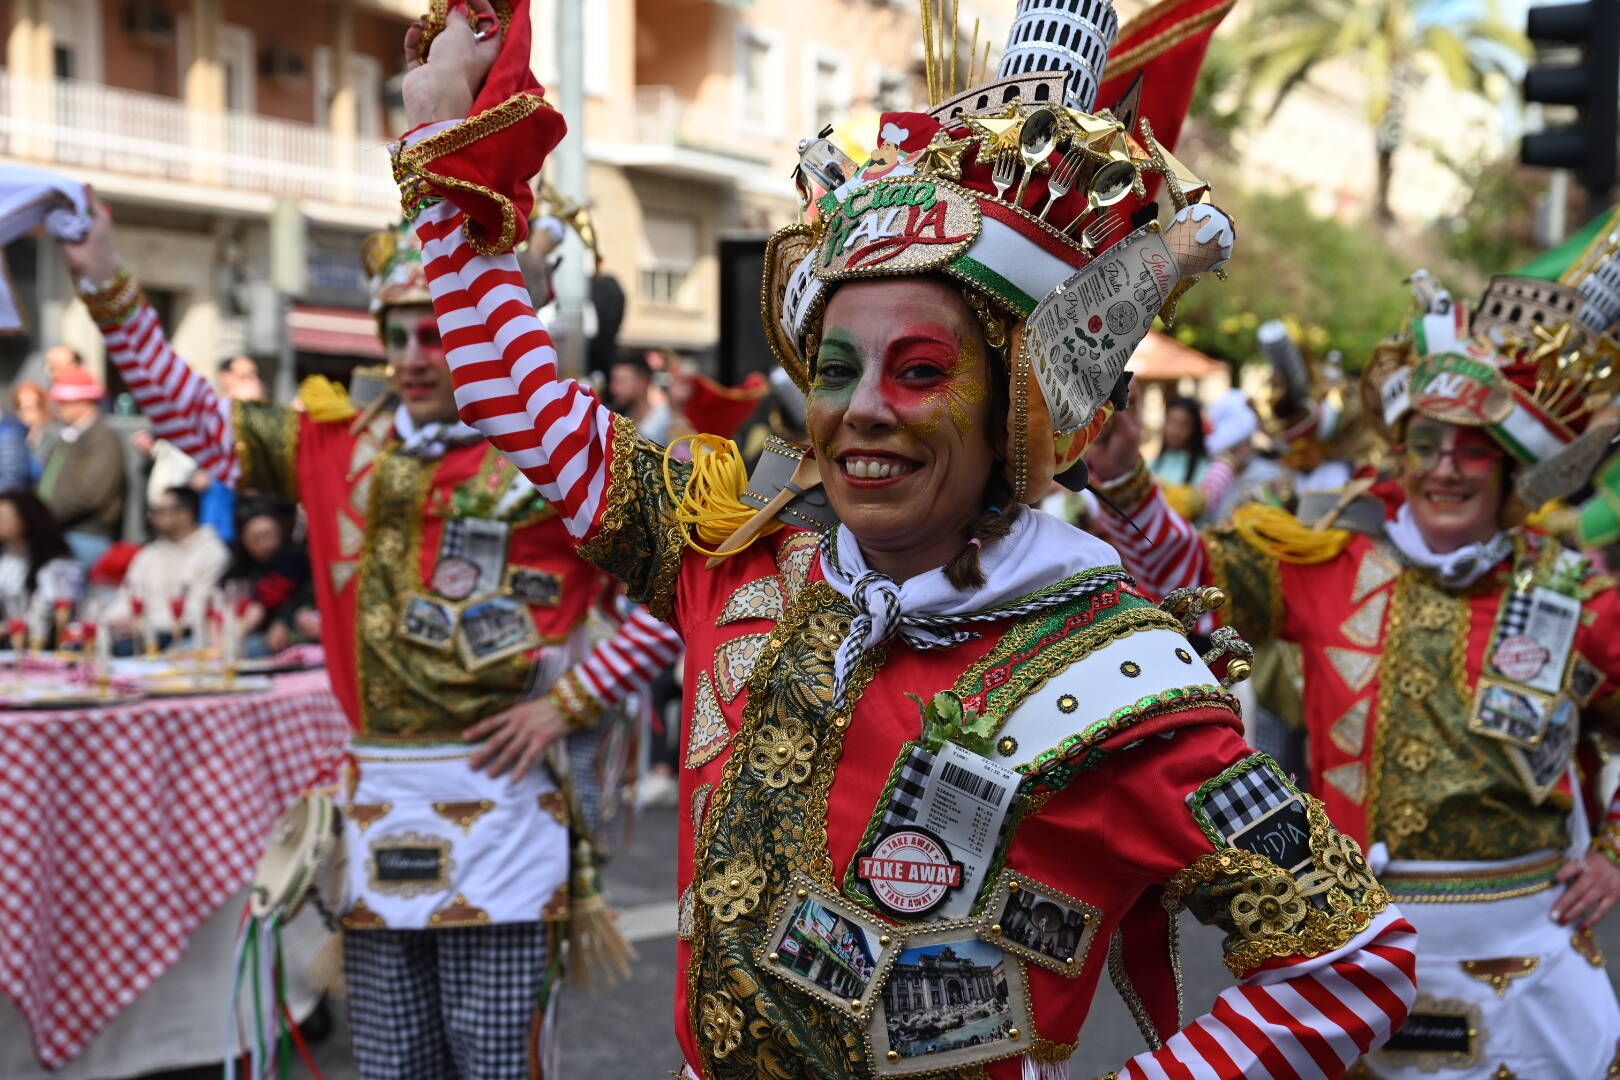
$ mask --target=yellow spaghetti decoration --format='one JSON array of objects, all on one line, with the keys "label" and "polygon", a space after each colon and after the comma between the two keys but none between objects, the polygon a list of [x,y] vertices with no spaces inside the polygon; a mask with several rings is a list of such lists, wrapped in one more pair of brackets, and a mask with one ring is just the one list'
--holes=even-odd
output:
[{"label": "yellow spaghetti decoration", "polygon": [[1207,501],[1202,491],[1197,486],[1180,484],[1161,480],[1160,485],[1166,501],[1178,516],[1192,522],[1203,516],[1207,508]]},{"label": "yellow spaghetti decoration", "polygon": [[1257,503],[1251,503],[1240,507],[1233,513],[1231,523],[1239,535],[1254,548],[1286,563],[1307,565],[1325,562],[1337,556],[1348,546],[1353,534],[1345,529],[1315,529],[1308,527],[1291,514],[1279,508]]},{"label": "yellow spaghetti decoration", "polygon": [[[697,434],[672,441],[664,452],[663,469],[667,495],[675,505],[674,518],[686,528],[686,544],[695,550],[708,556],[726,558],[746,550],[747,546],[723,554],[710,548],[716,548],[759,513],[758,509],[743,502],[740,495],[747,489],[748,475],[740,448],[731,440],[708,434]],[[691,446],[691,475],[684,491],[677,491],[671,469],[674,451],[685,442]],[[784,524],[778,518],[760,530],[756,539],[779,531]]]},{"label": "yellow spaghetti decoration", "polygon": [[357,411],[344,388],[322,375],[312,375],[303,380],[299,389],[299,398],[312,420],[319,423],[347,420],[355,416]]}]

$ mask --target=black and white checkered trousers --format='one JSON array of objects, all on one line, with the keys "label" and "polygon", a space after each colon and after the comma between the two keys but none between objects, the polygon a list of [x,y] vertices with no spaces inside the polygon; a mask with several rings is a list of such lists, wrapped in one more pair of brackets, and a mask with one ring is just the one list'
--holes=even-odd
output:
[{"label": "black and white checkered trousers", "polygon": [[351,930],[344,934],[344,956],[355,1057],[361,1080],[531,1080],[531,1057],[537,1061],[548,953],[548,930],[540,921],[424,930]]}]

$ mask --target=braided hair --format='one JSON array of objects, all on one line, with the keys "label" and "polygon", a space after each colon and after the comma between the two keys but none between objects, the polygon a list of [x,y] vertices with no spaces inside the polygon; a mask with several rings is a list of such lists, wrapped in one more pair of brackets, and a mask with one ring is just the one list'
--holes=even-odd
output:
[{"label": "braided hair", "polygon": [[1025,508],[1013,500],[1005,482],[998,476],[991,481],[992,502],[972,524],[969,542],[946,564],[945,573],[948,581],[956,588],[964,591],[983,587],[986,580],[981,564],[981,552],[983,543],[1004,538],[1010,534],[1013,522]]}]

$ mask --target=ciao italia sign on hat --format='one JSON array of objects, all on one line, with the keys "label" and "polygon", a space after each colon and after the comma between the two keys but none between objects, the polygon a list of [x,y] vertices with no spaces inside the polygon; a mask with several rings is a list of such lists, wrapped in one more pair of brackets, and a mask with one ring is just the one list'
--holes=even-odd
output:
[{"label": "ciao italia sign on hat", "polygon": [[924,273],[946,266],[970,247],[982,229],[978,203],[967,193],[947,183],[924,179],[901,179],[878,183],[856,191],[826,218],[826,231],[817,256],[817,275],[827,281],[885,273],[904,274]]}]

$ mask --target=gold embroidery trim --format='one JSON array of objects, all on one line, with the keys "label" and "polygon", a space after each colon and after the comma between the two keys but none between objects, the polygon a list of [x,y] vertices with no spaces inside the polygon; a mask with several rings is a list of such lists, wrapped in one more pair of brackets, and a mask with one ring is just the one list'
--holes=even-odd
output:
[{"label": "gold embroidery trim", "polygon": [[[1162,1041],[1148,1011],[1126,969],[1123,958],[1123,931],[1117,929],[1108,946],[1107,969],[1111,983],[1131,1014],[1149,1049],[1156,1052],[1162,1045]],[[1171,913],[1170,918],[1174,925],[1175,915]]]},{"label": "gold embroidery trim", "polygon": [[548,692],[547,696],[563,716],[570,730],[595,728],[606,709],[576,669],[570,669],[561,676]]},{"label": "gold embroidery trim", "polygon": [[[1163,629],[1184,633],[1179,620],[1156,607],[1150,605],[1113,614],[1099,615],[1098,625],[1072,633],[1017,667],[1006,682],[985,691],[984,715],[994,718],[995,730],[999,731],[1011,711],[1002,702],[1011,697],[1015,707],[1051,678],[1102,647],[1141,631]],[[1029,620],[1009,631],[989,654],[969,666],[957,680],[954,689],[958,694],[969,695],[982,683],[985,673],[1011,656],[1028,649],[1039,635],[1041,626],[1048,620],[1042,616]]]},{"label": "gold embroidery trim", "polygon": [[1105,70],[1104,81],[1124,76],[1143,66],[1223,18],[1237,0],[1227,0],[1222,3],[1129,50],[1110,58]]},{"label": "gold embroidery trim", "polygon": [[[1250,545],[1227,527],[1220,527],[1208,534],[1205,545],[1210,564],[1211,584],[1236,602],[1225,614],[1224,622],[1237,627],[1252,644],[1256,645],[1281,635],[1285,616],[1284,591],[1279,560]],[[1237,588],[1232,569],[1241,559],[1254,565],[1264,575],[1266,582],[1266,626],[1262,628],[1242,626],[1239,622],[1239,605],[1248,589]]]},{"label": "gold embroidery trim", "polygon": [[[633,423],[623,416],[613,416],[609,441],[609,475],[601,521],[595,534],[578,546],[578,553],[585,561],[600,566],[614,554],[614,546],[620,534],[628,530],[638,514],[650,514],[656,511],[640,505],[643,495],[635,477],[635,456],[640,450],[640,439]],[[681,526],[666,514],[662,526],[668,534],[654,555],[659,561],[646,598],[647,609],[657,618],[667,621],[672,614],[675,597],[675,584],[685,546]]]},{"label": "gold embroidery trim", "polygon": [[436,801],[431,804],[436,814],[462,829],[464,835],[470,833],[470,829],[477,820],[492,810],[496,804],[491,800],[470,800],[466,801]]},{"label": "gold embroidery trim", "polygon": [[1527,977],[1539,968],[1540,957],[1535,956],[1521,957],[1507,957],[1461,961],[1460,965],[1466,975],[1490,985],[1500,999],[1505,999],[1510,982]]},{"label": "gold embroidery trim", "polygon": [[[290,408],[232,401],[231,406],[234,449],[239,470],[237,488],[279,492],[295,503],[301,495],[296,466],[301,429],[299,412]],[[279,445],[271,445],[250,418],[253,412],[262,412],[275,409],[281,430]],[[283,477],[261,476],[256,464],[270,465],[283,471]],[[258,443],[261,453],[254,453],[254,443]]]},{"label": "gold embroidery trim", "polygon": [[748,750],[749,765],[769,787],[780,789],[791,783],[800,784],[809,779],[818,742],[801,723],[790,721],[781,725],[768,724],[761,728],[758,741]]},{"label": "gold embroidery trim", "polygon": [[[746,752],[767,722],[765,683],[779,656],[794,636],[808,632],[811,621],[838,620],[842,599],[826,582],[809,583],[795,598],[765,644],[749,682],[749,697],[735,742],[738,749],[727,761],[694,845],[694,865],[708,866],[709,854],[726,809],[743,776]],[[806,790],[805,831],[795,850],[794,867],[830,889],[835,873],[827,839],[827,802],[851,713],[888,653],[881,644],[861,657],[849,679],[846,710],[830,716]],[[729,995],[702,992],[699,985],[710,935],[709,920],[713,910],[706,904],[696,904],[686,976],[689,1023],[703,1033],[712,1027],[726,1038],[706,1038],[716,1060],[721,1060],[742,1045],[740,1027],[733,1042],[727,1014],[721,1014],[718,1006],[733,1004]],[[753,985],[746,971],[736,968],[729,977]],[[830,685],[824,694],[830,702]]]},{"label": "gold embroidery trim", "polygon": [[714,876],[703,881],[699,891],[699,898],[713,909],[714,917],[724,923],[734,922],[738,917],[751,913],[759,904],[766,882],[766,873],[745,853],[721,865]]},{"label": "gold embroidery trim", "polygon": [[[1201,918],[1215,916],[1227,931],[1225,965],[1240,979],[1273,957],[1315,956],[1342,947],[1392,902],[1389,893],[1375,881],[1355,841],[1334,829],[1320,801],[1306,795],[1313,868],[1295,877],[1262,855],[1240,848],[1221,848],[1208,853],[1177,874],[1165,888],[1163,903],[1172,912],[1193,894],[1200,894],[1192,904]],[[1310,903],[1317,896],[1325,897],[1327,911]]]},{"label": "gold embroidery trim", "polygon": [[445,188],[477,193],[491,199],[500,209],[501,231],[492,243],[480,238],[470,216],[466,219],[462,231],[469,245],[479,254],[492,255],[510,252],[516,240],[517,222],[516,206],[510,198],[484,185],[435,172],[427,167],[430,162],[463,149],[486,137],[520,122],[544,108],[552,108],[542,95],[534,93],[518,93],[495,106],[400,152],[395,163],[395,179],[403,183],[412,174]]},{"label": "gold embroidery trim", "polygon": [[1060,1043],[1036,1035],[1032,1039],[1026,1052],[1030,1059],[1040,1064],[1060,1065],[1066,1063],[1077,1050],[1078,1042]]}]

